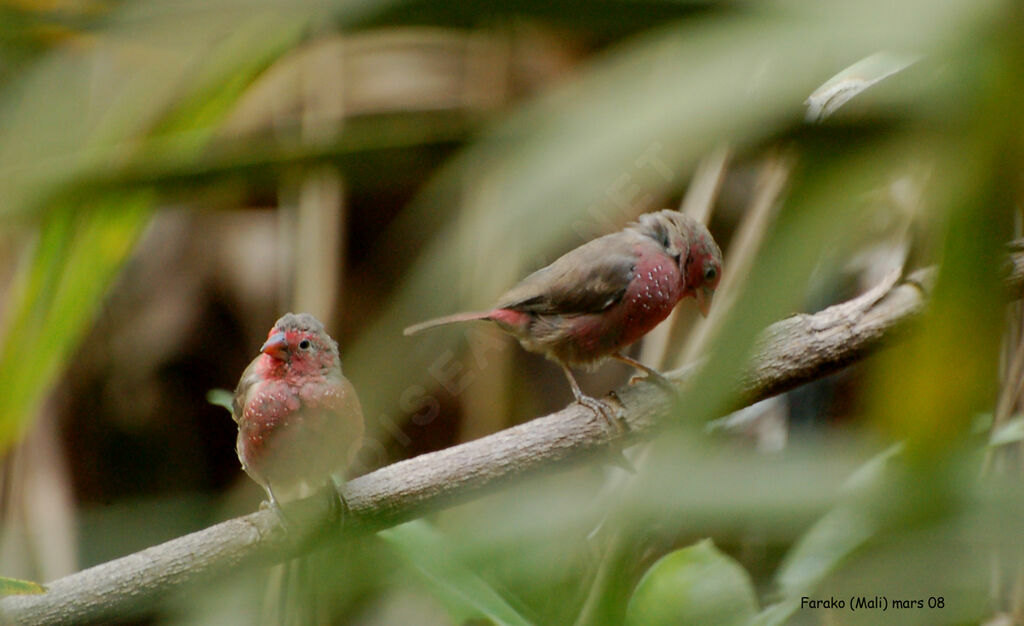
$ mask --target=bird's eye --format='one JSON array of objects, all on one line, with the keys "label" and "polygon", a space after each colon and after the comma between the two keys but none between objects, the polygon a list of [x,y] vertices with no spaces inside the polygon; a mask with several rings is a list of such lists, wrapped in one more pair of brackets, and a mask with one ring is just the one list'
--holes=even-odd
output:
[{"label": "bird's eye", "polygon": [[709,282],[714,280],[717,276],[718,272],[716,266],[707,266],[704,271],[704,280]]},{"label": "bird's eye", "polygon": [[302,350],[308,350],[311,346],[311,342],[307,339],[303,339],[298,345],[298,347]]}]

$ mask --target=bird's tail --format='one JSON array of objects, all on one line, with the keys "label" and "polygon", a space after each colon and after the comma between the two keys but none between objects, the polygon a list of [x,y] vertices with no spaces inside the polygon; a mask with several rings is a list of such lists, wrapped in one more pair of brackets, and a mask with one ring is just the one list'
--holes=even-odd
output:
[{"label": "bird's tail", "polygon": [[[317,546],[316,550],[304,555],[273,566],[269,569],[259,622],[259,626],[306,626],[336,623],[338,605],[336,601],[340,594],[338,583],[346,577],[340,574],[350,560],[351,541],[349,537],[338,536]],[[317,492],[316,486],[304,481],[285,492],[288,500],[306,497]],[[330,481],[336,491],[343,480],[332,475]],[[347,504],[338,496],[344,511],[342,521],[347,513]],[[281,511],[282,523],[287,522]]]},{"label": "bird's tail", "polygon": [[307,561],[309,557],[295,559],[275,565],[269,570],[261,617],[260,626],[295,626],[303,624],[312,623],[317,611],[315,604],[316,596],[311,591],[308,584],[310,565]]},{"label": "bird's tail", "polygon": [[271,567],[263,600],[259,626],[306,626],[337,623],[339,607],[337,599],[344,595],[338,586],[349,572],[352,556],[349,543],[343,538],[339,540],[331,540],[311,553]]},{"label": "bird's tail", "polygon": [[490,319],[492,311],[479,311],[477,312],[464,312],[429,320],[412,325],[404,329],[403,334],[409,336],[438,326],[465,321]]}]

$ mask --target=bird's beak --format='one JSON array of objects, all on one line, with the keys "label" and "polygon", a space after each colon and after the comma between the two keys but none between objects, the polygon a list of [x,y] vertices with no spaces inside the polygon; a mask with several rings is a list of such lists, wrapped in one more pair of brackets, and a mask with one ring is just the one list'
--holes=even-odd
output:
[{"label": "bird's beak", "polygon": [[261,347],[260,352],[267,354],[276,359],[281,360],[285,360],[287,355],[287,344],[284,332],[276,332],[270,336]]},{"label": "bird's beak", "polygon": [[707,317],[709,312],[714,292],[711,290],[703,288],[697,290],[695,295],[698,308],[703,317]]}]

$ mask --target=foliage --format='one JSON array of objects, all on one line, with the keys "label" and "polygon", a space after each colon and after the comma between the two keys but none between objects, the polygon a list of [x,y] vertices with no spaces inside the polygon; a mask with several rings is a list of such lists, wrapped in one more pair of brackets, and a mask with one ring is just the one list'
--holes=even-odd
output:
[{"label": "foliage", "polygon": [[[1003,585],[1022,571],[1014,530],[1020,527],[1019,488],[991,480],[1005,466],[992,456],[1019,454],[1020,410],[995,411],[996,398],[1020,387],[999,361],[1016,352],[1001,286],[1002,259],[1020,200],[1022,78],[1021,15],[1014,3],[971,0],[712,2],[499,3],[213,1],[120,3],[85,12],[6,7],[0,81],[0,211],[10,264],[0,350],[0,448],[11,448],[31,425],[88,332],[156,209],[174,201],[196,206],[223,189],[289,184],[295,174],[327,163],[349,181],[375,175],[381,188],[403,171],[399,155],[462,142],[365,252],[388,286],[386,301],[367,304],[357,333],[342,347],[346,372],[359,390],[374,439],[398,448],[394,422],[438,426],[440,398],[478,408],[464,419],[527,414],[545,402],[536,377],[481,403],[471,385],[509,370],[510,354],[489,336],[444,331],[403,342],[399,329],[422,318],[482,306],[540,260],[682,193],[701,158],[723,144],[736,153],[736,170],[784,153],[794,164],[782,205],[728,311],[722,311],[697,381],[682,399],[678,425],[650,444],[634,478],[592,465],[509,486],[501,493],[373,538],[331,572],[339,614],[378,617],[409,599],[437,608],[454,624],[482,617],[497,623],[670,623],[651,614],[694,616],[693,594],[741,622],[827,621],[873,623],[879,612],[805,607],[803,597],[921,600],[900,615],[915,623],[980,622],[1001,611],[1021,611]],[[606,44],[575,67],[572,77],[503,108],[470,115],[378,115],[344,121],[336,137],[308,142],[295,127],[242,135],[225,132],[225,119],[266,75],[324,35],[425,24],[492,34],[525,22],[572,28]],[[899,185],[912,187],[913,262],[942,264],[933,301],[922,322],[866,365],[848,417],[856,426],[805,441],[796,436],[778,458],[711,438],[696,428],[738,405],[733,385],[762,329],[840,283],[849,261],[877,238],[869,225],[900,212],[891,199]],[[861,72],[874,74],[816,124],[806,123],[803,102],[817,88],[856,83]],[[256,601],[258,580],[195,591],[234,606]],[[207,622],[211,604],[191,599],[160,614],[166,621]],[[984,411],[993,413],[991,443],[970,430]],[[123,515],[95,532],[115,538],[132,521]]]}]

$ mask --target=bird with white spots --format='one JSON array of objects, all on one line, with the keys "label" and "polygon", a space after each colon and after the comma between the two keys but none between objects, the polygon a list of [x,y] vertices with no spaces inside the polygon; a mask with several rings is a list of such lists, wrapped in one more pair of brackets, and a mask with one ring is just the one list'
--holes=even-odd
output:
[{"label": "bird with white spots", "polygon": [[342,373],[337,343],[326,332],[322,324],[313,315],[288,313],[280,318],[270,330],[260,353],[243,372],[234,395],[232,414],[238,425],[237,452],[243,468],[266,492],[272,506],[277,507],[279,497],[290,500],[341,478],[353,457],[363,433],[364,423],[360,402],[352,385]]},{"label": "bird with white spots", "polygon": [[598,402],[582,393],[570,367],[592,368],[608,357],[623,361],[664,382],[660,374],[621,352],[664,320],[681,299],[693,295],[701,312],[706,315],[722,272],[722,253],[705,225],[678,211],[664,210],[643,215],[623,230],[593,240],[565,254],[551,264],[531,274],[500,297],[494,307],[485,311],[460,313],[416,324],[405,329],[406,336],[444,324],[474,320],[490,320],[518,339],[526,350],[545,355],[561,366],[573,390],[576,401],[603,413]]}]

